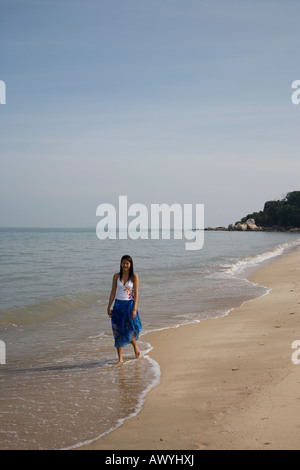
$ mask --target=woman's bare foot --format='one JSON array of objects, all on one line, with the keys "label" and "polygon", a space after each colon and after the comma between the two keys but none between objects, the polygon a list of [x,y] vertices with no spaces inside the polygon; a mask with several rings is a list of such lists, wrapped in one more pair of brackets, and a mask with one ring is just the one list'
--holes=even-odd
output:
[{"label": "woman's bare foot", "polygon": [[137,354],[136,352],[136,358],[139,359],[141,355],[140,350]]},{"label": "woman's bare foot", "polygon": [[137,348],[135,348],[135,353],[136,359],[139,359],[141,355],[141,353],[139,349]]}]

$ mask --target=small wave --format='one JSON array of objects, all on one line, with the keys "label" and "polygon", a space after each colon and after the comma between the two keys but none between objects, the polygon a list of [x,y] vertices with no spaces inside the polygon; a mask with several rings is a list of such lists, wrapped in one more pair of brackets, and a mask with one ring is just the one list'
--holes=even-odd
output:
[{"label": "small wave", "polygon": [[0,311],[0,323],[2,327],[16,325],[18,326],[28,324],[35,322],[39,322],[48,320],[56,316],[72,312],[76,310],[87,308],[98,303],[99,303],[99,293],[91,292],[85,292],[83,293],[78,293],[70,294],[48,300],[43,300],[37,303],[21,307],[13,307]]},{"label": "small wave", "polygon": [[284,243],[277,245],[270,250],[262,253],[246,257],[234,263],[230,266],[224,266],[224,274],[233,276],[242,273],[245,269],[256,266],[268,260],[279,256],[283,254],[286,250],[296,248],[300,246],[300,238],[291,242]]},{"label": "small wave", "polygon": [[99,367],[109,364],[112,360],[101,360],[103,361],[98,361],[86,363],[74,364],[52,365],[48,366],[44,366],[24,368],[19,368],[1,369],[0,374],[11,373],[38,373],[43,372],[60,371],[64,371],[84,369]]}]

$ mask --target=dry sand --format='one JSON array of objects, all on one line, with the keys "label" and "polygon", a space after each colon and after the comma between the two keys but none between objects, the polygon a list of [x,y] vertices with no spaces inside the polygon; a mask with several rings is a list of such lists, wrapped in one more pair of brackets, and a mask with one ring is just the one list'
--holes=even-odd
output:
[{"label": "dry sand", "polygon": [[150,354],[161,366],[161,383],[148,393],[144,407],[138,415],[127,420],[119,429],[79,449],[141,450],[260,449],[300,449],[300,365],[292,363],[292,353],[300,359],[300,347],[292,350],[292,343],[300,338],[300,250],[296,250],[261,269],[251,276],[251,281],[272,288],[269,294],[248,302],[233,310],[226,316],[218,319],[204,320],[197,324],[187,325],[150,334],[144,337],[154,347]]}]

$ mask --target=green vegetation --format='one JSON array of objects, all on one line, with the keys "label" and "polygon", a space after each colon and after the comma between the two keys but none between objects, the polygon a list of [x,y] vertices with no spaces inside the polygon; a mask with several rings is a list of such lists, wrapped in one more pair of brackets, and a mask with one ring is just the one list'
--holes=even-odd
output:
[{"label": "green vegetation", "polygon": [[269,201],[265,203],[263,211],[252,213],[254,214],[249,214],[245,217],[241,219],[240,223],[245,223],[247,219],[251,218],[255,219],[256,225],[262,227],[293,228],[300,227],[300,191],[288,192],[284,199],[276,201]]}]

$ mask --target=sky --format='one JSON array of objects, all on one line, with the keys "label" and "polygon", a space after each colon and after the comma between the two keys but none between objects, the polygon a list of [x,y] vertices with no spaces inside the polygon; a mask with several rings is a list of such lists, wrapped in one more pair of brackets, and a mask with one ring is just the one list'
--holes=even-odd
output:
[{"label": "sky", "polygon": [[266,201],[281,199],[288,192],[300,189],[299,139],[300,135],[300,106],[292,103],[292,82],[300,79],[299,61],[300,39],[300,4],[297,0],[0,0],[0,79],[6,84],[6,104],[0,104],[0,226],[41,227],[84,227],[97,225],[96,209],[101,203],[112,203],[117,209],[119,196],[127,195],[129,204],[205,204],[205,226],[226,226],[255,211],[262,210]]}]

